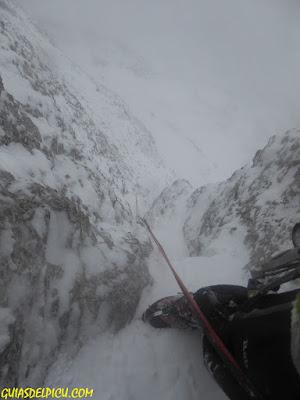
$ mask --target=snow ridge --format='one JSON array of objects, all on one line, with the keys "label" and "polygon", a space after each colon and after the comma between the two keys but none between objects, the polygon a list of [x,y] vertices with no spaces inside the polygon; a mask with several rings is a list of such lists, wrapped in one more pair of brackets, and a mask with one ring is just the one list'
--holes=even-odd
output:
[{"label": "snow ridge", "polygon": [[[208,205],[203,207],[209,188],[204,187],[202,190],[206,195],[200,192],[192,196],[198,203],[190,203],[188,215],[184,227],[185,238],[192,254],[200,254],[208,244],[219,237],[221,233],[225,231],[234,236],[242,235],[245,243],[250,252],[250,264],[254,265],[265,261],[274,254],[291,247],[291,228],[298,221],[300,212],[300,134],[299,130],[290,130],[284,134],[273,136],[265,147],[256,153],[252,165],[248,165],[235,172],[230,179],[216,186],[214,195],[210,197]],[[245,229],[243,233],[240,229],[241,225]]]}]

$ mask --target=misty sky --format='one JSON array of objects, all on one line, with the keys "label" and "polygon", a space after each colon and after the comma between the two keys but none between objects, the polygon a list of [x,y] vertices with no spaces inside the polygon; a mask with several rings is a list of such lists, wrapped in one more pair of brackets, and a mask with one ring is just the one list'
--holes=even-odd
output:
[{"label": "misty sky", "polygon": [[182,177],[187,178],[196,185],[226,178],[235,170],[251,160],[256,150],[264,146],[270,136],[300,125],[299,101],[300,85],[299,73],[300,67],[300,26],[299,22],[300,2],[296,0],[90,0],[17,0],[28,12],[32,14],[58,47],[84,69],[119,94],[153,134],[160,152],[167,163]]}]

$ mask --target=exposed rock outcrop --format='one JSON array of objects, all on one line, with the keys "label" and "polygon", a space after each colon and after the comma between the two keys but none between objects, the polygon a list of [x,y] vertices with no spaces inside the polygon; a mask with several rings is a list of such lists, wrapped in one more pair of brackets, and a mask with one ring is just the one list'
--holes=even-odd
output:
[{"label": "exposed rock outcrop", "polygon": [[222,230],[226,230],[231,234],[240,236],[239,226],[246,227],[244,241],[250,251],[250,264],[254,265],[264,261],[276,253],[291,247],[291,229],[300,217],[300,131],[292,130],[282,135],[273,136],[264,149],[257,152],[253,160],[252,166],[246,166],[234,173],[230,179],[214,187],[204,187],[194,193],[189,201],[189,214],[184,226],[185,237],[190,250],[191,255],[201,254],[202,249],[210,242],[218,237]]}]

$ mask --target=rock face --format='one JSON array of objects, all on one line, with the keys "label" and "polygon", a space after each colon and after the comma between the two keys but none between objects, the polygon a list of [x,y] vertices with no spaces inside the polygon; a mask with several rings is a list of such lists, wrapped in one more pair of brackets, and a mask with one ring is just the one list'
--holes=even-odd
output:
[{"label": "rock face", "polygon": [[45,186],[38,184],[27,185],[26,195],[23,190],[12,190],[15,180],[11,174],[4,177],[6,185],[0,185],[1,270],[1,306],[12,309],[17,321],[11,327],[12,340],[5,352],[0,356],[2,368],[8,371],[2,374],[2,381],[7,385],[29,382],[38,385],[50,361],[63,343],[71,343],[79,345],[85,340],[108,329],[116,331],[123,327],[133,316],[143,288],[150,280],[146,260],[151,250],[149,243],[139,241],[130,233],[98,230],[97,226],[92,224],[79,198],[68,199],[64,194]]},{"label": "rock face", "polygon": [[[203,186],[191,193],[191,188],[186,181],[177,181],[162,192],[154,202],[147,216],[152,224],[158,223],[160,227],[167,221],[177,220],[178,224],[177,229],[183,231],[184,237],[190,256],[208,255],[210,245],[222,236],[223,240],[228,235],[233,239],[238,238],[237,244],[242,240],[249,251],[249,266],[256,265],[265,261],[275,254],[292,247],[291,236],[291,231],[294,224],[300,221],[300,131],[292,130],[282,135],[272,136],[265,148],[257,152],[251,165],[247,165],[237,171],[225,182]],[[179,214],[177,204],[181,205]]]},{"label": "rock face", "polygon": [[[136,195],[147,197],[150,201],[170,180],[171,175],[165,168],[156,151],[152,137],[142,124],[134,118],[119,97],[90,79],[61,55],[31,24],[25,15],[9,1],[0,0],[0,26],[1,38],[0,61],[0,323],[2,327],[0,345],[0,385],[4,387],[17,386],[41,386],[48,367],[63,348],[71,354],[77,351],[85,341],[106,330],[116,332],[132,319],[144,287],[151,282],[146,260],[152,249],[147,237],[136,229],[135,214],[131,207]],[[153,182],[160,182],[154,190]]]},{"label": "rock face", "polygon": [[[257,152],[253,160],[252,166],[246,166],[234,173],[230,179],[214,187],[204,187],[196,191],[189,200],[189,214],[184,225],[184,233],[191,255],[200,254],[207,244],[217,238],[223,230],[227,230],[230,235],[244,235],[244,242],[250,251],[250,266],[265,261],[271,256],[292,246],[291,241],[291,230],[294,224],[300,217],[300,131],[292,130],[282,135],[272,137],[265,148]],[[247,228],[241,232],[239,227]]]}]

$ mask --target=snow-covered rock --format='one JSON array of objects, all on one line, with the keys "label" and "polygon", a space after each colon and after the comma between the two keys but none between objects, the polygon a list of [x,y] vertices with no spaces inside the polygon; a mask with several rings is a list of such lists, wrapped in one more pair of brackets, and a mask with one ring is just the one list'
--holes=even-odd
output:
[{"label": "snow-covered rock", "polygon": [[0,308],[0,318],[1,322],[0,329],[0,353],[2,353],[10,342],[10,339],[9,328],[13,323],[15,320],[14,316],[12,314],[10,309],[4,308]]},{"label": "snow-covered rock", "polygon": [[[0,345],[0,382],[2,386],[41,386],[47,370],[63,347],[71,354],[75,353],[85,341],[107,330],[114,332],[124,327],[133,316],[143,288],[151,281],[146,260],[152,250],[149,240],[136,230],[135,199],[136,194],[149,202],[170,182],[171,173],[167,171],[157,153],[153,139],[141,122],[136,119],[118,96],[85,75],[46,40],[30,22],[24,13],[8,0],[0,0],[0,29],[1,37],[0,60],[0,269],[0,322],[4,329]],[[9,309],[13,318],[9,319],[3,309]]]},{"label": "snow-covered rock", "polygon": [[174,182],[169,186],[164,189],[161,193],[153,202],[150,209],[145,216],[146,220],[152,224],[158,224],[161,226],[164,222],[168,221],[172,218],[176,218],[179,219],[179,215],[178,209],[185,201],[189,197],[193,191],[193,187],[187,180],[183,179],[179,179]]},{"label": "snow-covered rock", "polygon": [[185,237],[192,255],[200,254],[207,245],[225,232],[235,236],[242,236],[244,241],[250,252],[250,264],[254,265],[264,261],[276,253],[291,247],[291,229],[300,217],[300,130],[291,130],[282,135],[273,136],[264,149],[258,151],[254,157],[252,166],[247,165],[234,173],[230,179],[213,187],[204,187],[194,193],[191,198],[188,215],[184,227]]},{"label": "snow-covered rock", "polygon": [[[254,157],[252,165],[247,165],[237,171],[226,181],[219,183],[206,185],[196,190],[191,194],[189,185],[183,181],[178,181],[163,191],[153,204],[148,215],[149,220],[160,228],[173,219],[179,221],[178,230],[183,230],[184,237],[190,257],[210,254],[210,247],[212,243],[216,251],[218,240],[223,244],[227,241],[245,245],[249,252],[249,265],[255,265],[265,261],[274,254],[292,247],[291,238],[291,230],[293,226],[300,218],[300,130],[290,130],[284,134],[271,137],[264,149],[258,151]],[[177,206],[180,202],[182,206],[179,213]]]}]

